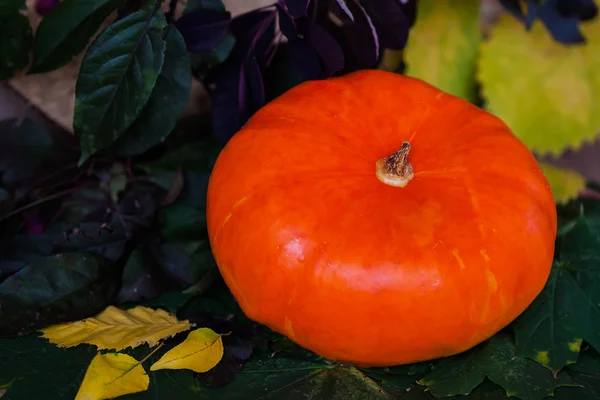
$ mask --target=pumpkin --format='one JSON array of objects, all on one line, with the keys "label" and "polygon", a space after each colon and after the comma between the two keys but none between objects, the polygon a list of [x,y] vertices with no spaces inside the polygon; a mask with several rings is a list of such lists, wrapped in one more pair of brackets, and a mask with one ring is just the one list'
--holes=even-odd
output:
[{"label": "pumpkin", "polygon": [[224,280],[246,315],[323,357],[364,366],[388,366],[422,361],[461,353],[495,334],[523,312],[544,287],[550,273],[557,227],[556,210],[550,187],[533,155],[499,118],[465,101],[443,92],[418,79],[383,71],[365,70],[334,78],[302,83],[261,108],[221,151],[210,177],[207,198],[207,221],[212,251]]}]

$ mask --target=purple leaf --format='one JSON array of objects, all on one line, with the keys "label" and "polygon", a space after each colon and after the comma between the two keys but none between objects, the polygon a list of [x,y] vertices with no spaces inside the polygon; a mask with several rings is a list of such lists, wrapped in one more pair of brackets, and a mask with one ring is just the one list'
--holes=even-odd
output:
[{"label": "purple leaf", "polygon": [[399,50],[403,49],[407,43],[409,31],[409,22],[402,8],[399,0],[369,0],[363,2],[364,7],[371,18],[379,36],[380,43],[382,47]]},{"label": "purple leaf", "polygon": [[198,52],[211,49],[218,45],[225,36],[231,21],[229,12],[223,12],[218,10],[205,8],[206,9],[197,9],[185,14],[176,21],[176,25],[183,37],[189,51]]},{"label": "purple leaf", "polygon": [[306,11],[310,0],[279,0],[279,3],[285,6],[285,7],[293,18],[299,18],[306,15]]},{"label": "purple leaf", "polygon": [[407,19],[409,26],[413,26],[416,19],[417,9],[417,0],[400,0],[400,6],[402,9]]},{"label": "purple leaf", "polygon": [[340,9],[347,18],[352,22],[354,22],[354,16],[353,14],[347,5],[346,6],[345,0],[336,0],[336,2]]},{"label": "purple leaf", "polygon": [[342,28],[347,44],[347,50],[353,53],[361,67],[359,68],[369,68],[374,66],[379,58],[379,40],[376,29],[370,17],[361,5],[358,0],[350,0],[346,3],[354,16],[354,23],[350,25],[344,25]]},{"label": "purple leaf", "polygon": [[328,77],[342,69],[344,66],[344,54],[342,49],[338,42],[333,38],[329,32],[318,24],[310,22],[306,30],[305,37],[307,41],[322,60],[325,68],[325,76]]},{"label": "purple leaf", "polygon": [[319,57],[313,47],[306,40],[300,39],[296,39],[289,42],[288,47],[289,56],[292,66],[292,68],[298,72],[302,80],[313,80],[321,78],[323,71]]},{"label": "purple leaf", "polygon": [[297,33],[296,24],[293,17],[289,13],[279,2],[276,6],[277,6],[277,10],[279,18],[279,23],[280,29],[284,36],[285,36],[289,39],[296,37]]}]

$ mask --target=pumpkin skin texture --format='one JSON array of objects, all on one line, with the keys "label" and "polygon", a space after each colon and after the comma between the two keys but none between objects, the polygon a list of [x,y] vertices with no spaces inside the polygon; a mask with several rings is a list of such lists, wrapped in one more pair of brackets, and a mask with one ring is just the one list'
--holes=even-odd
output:
[{"label": "pumpkin skin texture", "polygon": [[[477,345],[513,321],[543,289],[552,264],[557,224],[556,208],[549,186],[533,155],[498,118],[461,99],[445,93],[417,79],[383,71],[363,70],[340,77],[301,83],[265,106],[231,139],[219,155],[210,178],[207,199],[207,222],[212,250],[224,280],[248,317],[273,329],[323,357],[364,366],[388,366],[417,362],[456,354]],[[406,140],[410,145],[408,159],[414,173],[404,188],[385,184],[375,175],[378,161],[395,153]]]}]

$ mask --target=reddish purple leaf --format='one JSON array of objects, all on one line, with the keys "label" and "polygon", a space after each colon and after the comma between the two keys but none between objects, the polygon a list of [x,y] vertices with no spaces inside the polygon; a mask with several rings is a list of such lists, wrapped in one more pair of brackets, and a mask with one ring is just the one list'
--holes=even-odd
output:
[{"label": "reddish purple leaf", "polygon": [[336,2],[342,12],[349,20],[349,21],[354,22],[354,18],[353,14],[347,5],[346,6],[345,0],[336,0]]},{"label": "reddish purple leaf", "polygon": [[280,29],[284,36],[285,36],[289,39],[296,37],[297,33],[296,24],[293,18],[285,7],[284,7],[279,3],[275,6],[277,7],[277,11],[279,18],[279,23]]},{"label": "reddish purple leaf", "polygon": [[218,45],[224,37],[231,22],[230,13],[213,9],[202,8],[197,9],[185,14],[176,21],[176,25],[183,37],[189,51],[198,52],[211,49]]},{"label": "reddish purple leaf", "polygon": [[379,58],[380,51],[379,46],[379,40],[377,32],[372,20],[365,10],[361,5],[358,0],[348,0],[347,4],[354,17],[354,23],[341,27],[347,43],[347,50],[353,53],[359,64],[359,68],[369,68],[374,66]]},{"label": "reddish purple leaf", "polygon": [[382,47],[399,50],[404,48],[408,40],[409,28],[409,22],[401,6],[400,0],[369,0],[362,2],[364,8],[370,16],[377,31],[380,43]]},{"label": "reddish purple leaf", "polygon": [[345,62],[343,50],[339,44],[331,35],[328,31],[316,23],[310,22],[307,27],[305,34],[305,37],[307,41],[313,48],[323,62],[325,71],[325,76],[330,76],[344,67],[344,62]]},{"label": "reddish purple leaf", "polygon": [[306,11],[308,6],[311,0],[279,0],[279,4],[283,4],[293,18],[299,18],[306,15]]}]

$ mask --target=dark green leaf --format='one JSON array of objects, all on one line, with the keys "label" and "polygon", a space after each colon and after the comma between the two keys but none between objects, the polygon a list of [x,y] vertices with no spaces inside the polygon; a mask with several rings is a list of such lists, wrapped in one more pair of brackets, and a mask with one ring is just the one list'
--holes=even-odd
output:
[{"label": "dark green leaf", "polygon": [[166,23],[164,17],[160,12],[152,17],[152,2],[145,8],[126,17],[110,26],[97,37],[88,49],[81,66],[76,86],[76,95],[74,115],[74,131],[80,141],[82,152],[80,163],[84,162],[91,155],[110,146],[138,117],[149,98],[163,64],[165,47],[165,41],[161,38]]},{"label": "dark green leaf", "polygon": [[135,121],[115,142],[108,151],[113,155],[124,156],[132,156],[140,154],[160,143],[169,135],[175,126],[178,119],[185,109],[191,90],[191,70],[189,56],[182,36],[174,26],[170,26],[165,37],[166,45],[165,60],[153,90],[143,110]]},{"label": "dark green leaf", "polygon": [[140,249],[135,249],[130,256],[124,268],[121,287],[116,300],[120,303],[131,302],[138,302],[155,298],[163,292],[168,285],[163,276],[158,269],[154,260],[149,257]]},{"label": "dark green leaf", "polygon": [[161,225],[161,231],[162,237],[166,240],[183,240],[201,237],[206,234],[206,211],[203,207],[199,207],[194,205],[181,202],[176,202],[161,209],[160,213]]},{"label": "dark green leaf", "polygon": [[392,397],[371,379],[367,377],[355,368],[317,362],[303,361],[285,357],[271,357],[264,355],[253,357],[237,375],[233,381],[223,387],[213,388],[203,388],[201,392],[206,398],[221,398],[230,400],[263,399],[284,399],[288,400],[303,399],[351,400],[378,399],[388,399]]},{"label": "dark green leaf", "polygon": [[9,16],[14,16],[25,4],[25,0],[2,0],[0,3],[0,17]]},{"label": "dark green leaf", "polygon": [[217,45],[212,49],[199,52],[193,52],[190,54],[192,66],[196,77],[200,79],[205,79],[208,73],[214,68],[224,62],[231,53],[236,42],[235,36],[229,31],[227,31],[224,36]]},{"label": "dark green leaf", "polygon": [[555,399],[560,400],[569,400],[573,399],[580,400],[595,400],[600,399],[600,354],[592,349],[581,354],[577,364],[571,364],[566,370],[573,380],[575,386],[571,387],[558,388],[555,393]]},{"label": "dark green leaf", "polygon": [[186,13],[192,11],[196,9],[202,8],[217,9],[215,10],[225,11],[226,9],[225,5],[223,4],[222,0],[189,0],[186,7],[185,11]]},{"label": "dark green leaf", "polygon": [[82,52],[101,25],[112,12],[121,4],[124,0],[64,0],[53,9],[51,13],[42,19],[36,31],[34,43],[34,48],[32,66],[29,70],[29,74],[46,72],[57,69],[67,64],[75,56]]},{"label": "dark green leaf", "polygon": [[109,199],[105,191],[97,187],[83,189],[67,199],[62,204],[61,221],[71,224],[86,221],[90,216],[105,215],[107,210],[110,206]]},{"label": "dark green leaf", "polygon": [[25,119],[19,123],[16,119],[0,120],[0,165],[1,181],[3,186],[8,187],[14,186],[22,180],[30,177],[41,163],[45,157],[49,155],[53,147],[52,137],[38,124],[29,119]]},{"label": "dark green leaf", "polygon": [[523,400],[540,400],[552,394],[557,387],[572,384],[571,378],[561,373],[556,379],[549,370],[532,360],[515,356],[515,347],[511,337],[505,333],[499,333],[482,344],[467,352],[441,360],[434,365],[431,371],[422,378],[419,383],[426,386],[431,393],[437,397],[456,395],[467,395],[487,377],[493,382],[503,387],[506,391],[508,396],[515,396]]},{"label": "dark green leaf", "polygon": [[169,150],[157,161],[148,165],[154,168],[158,168],[168,170],[177,170],[181,169],[191,171],[201,171],[210,172],[222,148],[217,142],[210,138],[188,142],[183,145]]},{"label": "dark green leaf", "polygon": [[29,61],[29,54],[33,41],[32,31],[27,17],[18,13],[12,15],[0,16],[0,80],[7,80],[11,78],[19,71],[25,68]]},{"label": "dark green leaf", "polygon": [[600,232],[582,215],[568,232],[561,239],[559,260],[555,262],[549,279],[544,290],[524,313],[513,324],[515,332],[518,354],[532,358],[548,368],[556,371],[569,364],[576,362],[582,340],[586,340],[596,348],[600,350]]},{"label": "dark green leaf", "polygon": [[141,305],[152,308],[162,308],[174,314],[175,314],[190,300],[195,296],[193,294],[185,293],[181,291],[167,291],[159,296],[147,301],[142,302]]},{"label": "dark green leaf", "polygon": [[65,253],[35,261],[10,277],[0,284],[0,336],[26,334],[53,324],[72,321],[91,316],[101,311],[112,302],[116,294],[119,280],[118,268],[106,258],[90,253]]}]

